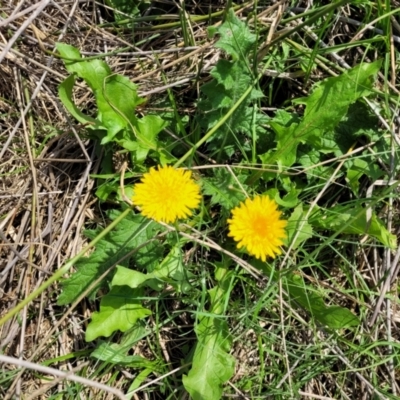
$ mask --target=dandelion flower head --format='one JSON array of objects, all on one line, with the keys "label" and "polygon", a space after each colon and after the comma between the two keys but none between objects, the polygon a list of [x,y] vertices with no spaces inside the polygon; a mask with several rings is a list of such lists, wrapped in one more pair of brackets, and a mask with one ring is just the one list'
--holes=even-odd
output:
[{"label": "dandelion flower head", "polygon": [[229,235],[238,243],[236,247],[240,248],[245,247],[248,253],[263,261],[268,257],[274,258],[281,253],[280,247],[283,243],[283,239],[287,236],[285,230],[288,221],[280,219],[281,213],[277,208],[277,202],[264,195],[258,195],[252,199],[247,199],[238,206],[232,210],[232,218],[228,219],[229,229]]},{"label": "dandelion flower head", "polygon": [[192,209],[197,208],[201,199],[199,186],[191,177],[191,172],[180,169],[176,169],[171,166],[164,166],[166,167],[151,168],[149,172],[144,174],[140,183],[136,184],[134,188],[133,203],[141,208],[141,213],[145,216],[153,219],[159,222],[173,223],[177,219],[186,218],[192,214]]}]

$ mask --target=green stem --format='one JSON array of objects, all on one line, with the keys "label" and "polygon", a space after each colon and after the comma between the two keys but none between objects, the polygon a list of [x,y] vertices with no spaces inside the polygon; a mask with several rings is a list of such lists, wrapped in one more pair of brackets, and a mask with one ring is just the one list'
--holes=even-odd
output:
[{"label": "green stem", "polygon": [[204,143],[228,120],[250,93],[253,89],[253,85],[248,87],[248,88],[235,104],[232,107],[223,118],[221,118],[215,126],[209,131],[190,149],[174,164],[175,169],[180,165],[191,155]]},{"label": "green stem", "polygon": [[268,45],[267,48],[270,48],[276,44],[281,42],[284,39],[290,36],[294,33],[300,31],[304,26],[308,26],[312,23],[338,7],[350,2],[350,0],[339,0],[339,1],[331,4],[325,7],[298,25],[294,28],[284,32],[280,35],[278,35],[276,39],[272,40]]},{"label": "green stem", "polygon": [[[166,19],[165,17],[173,19],[180,18],[175,15],[169,15],[165,16],[161,15],[154,15],[152,16],[148,16],[132,18],[121,20],[117,22],[110,22],[98,25],[99,28],[110,27],[115,27],[117,28],[122,25],[129,24],[134,24],[140,22],[146,22],[161,21]],[[225,15],[226,9],[205,15],[187,15],[190,22],[198,23],[207,21],[210,19],[219,17]],[[181,26],[181,21],[177,21],[158,25],[145,27],[145,26],[138,27],[138,29],[143,30],[155,30],[164,29],[177,28]],[[232,9],[235,11],[250,5],[251,3],[250,1],[243,4],[233,6]]]}]

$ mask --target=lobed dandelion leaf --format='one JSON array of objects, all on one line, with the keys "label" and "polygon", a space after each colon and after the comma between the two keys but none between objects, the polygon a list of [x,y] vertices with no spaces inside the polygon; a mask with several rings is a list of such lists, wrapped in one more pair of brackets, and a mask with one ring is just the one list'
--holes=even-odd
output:
[{"label": "lobed dandelion leaf", "polygon": [[[143,269],[150,270],[158,260],[162,251],[162,247],[158,242],[153,240],[155,236],[160,229],[159,225],[147,219],[140,215],[134,215],[133,211],[129,216],[122,221],[116,228],[99,241],[93,253],[86,257],[81,258],[75,266],[76,270],[71,276],[62,282],[62,291],[58,300],[58,304],[62,305],[71,303],[77,299],[83,291],[87,290],[101,276],[108,270],[111,271],[113,266],[117,265],[128,266],[131,260],[134,261],[136,266]],[[109,279],[106,277],[89,291],[88,295],[93,298],[99,288],[105,284]],[[88,237],[95,237],[99,232],[99,230],[85,232]],[[115,211],[109,214],[111,219],[115,219],[119,212]]]}]

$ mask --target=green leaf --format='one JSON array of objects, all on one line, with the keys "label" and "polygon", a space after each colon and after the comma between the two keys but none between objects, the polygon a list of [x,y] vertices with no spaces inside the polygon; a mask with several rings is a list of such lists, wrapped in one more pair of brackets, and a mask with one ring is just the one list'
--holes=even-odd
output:
[{"label": "green leaf", "polygon": [[147,369],[145,369],[138,374],[132,382],[127,392],[127,399],[130,399],[132,395],[128,395],[137,389],[143,384],[145,383],[146,379],[154,370],[151,368]]},{"label": "green leaf", "polygon": [[364,63],[348,71],[337,77],[329,78],[317,84],[312,94],[308,97],[295,100],[294,103],[305,105],[305,112],[302,122],[288,126],[280,124],[279,121],[272,121],[271,126],[276,133],[277,151],[271,154],[269,158],[263,161],[267,164],[272,164],[276,162],[284,166],[292,166],[296,160],[297,148],[300,143],[307,143],[322,151],[327,147],[329,152],[340,147],[329,137],[325,138],[326,133],[333,132],[335,128],[346,115],[350,105],[358,99],[371,93],[374,75],[379,71],[380,61],[369,64]]},{"label": "green leaf", "polygon": [[105,182],[98,187],[95,193],[96,196],[101,200],[106,201],[107,199],[112,193],[117,192],[120,185],[119,182]]},{"label": "green leaf", "polygon": [[64,62],[65,66],[70,73],[76,72],[72,66],[72,70],[69,70],[70,65],[72,65],[78,61],[83,60],[80,53],[78,49],[71,45],[65,44],[67,43],[56,42],[56,48]]},{"label": "green leaf", "polygon": [[[211,196],[211,204],[219,204],[227,210],[229,210],[238,205],[241,201],[245,200],[246,194],[242,191],[247,189],[247,185],[244,185],[245,175],[236,175],[236,179],[226,168],[214,169],[214,177],[204,178],[202,180],[203,191],[205,195]],[[241,184],[242,188],[239,185],[237,181]]]},{"label": "green leaf", "polygon": [[133,129],[137,123],[137,119],[134,112],[137,105],[141,104],[144,100],[137,95],[137,87],[126,77],[116,74],[112,74],[111,70],[107,64],[103,61],[98,59],[85,61],[81,56],[78,50],[72,46],[61,43],[57,43],[56,47],[61,56],[65,58],[64,62],[67,70],[71,73],[75,73],[88,84],[94,93],[98,109],[98,114],[96,118],[99,122],[107,128],[107,135],[102,141],[103,145],[113,139],[116,134],[126,128]]},{"label": "green leaf", "polygon": [[158,150],[159,144],[157,138],[158,134],[167,126],[167,122],[158,116],[154,115],[148,115],[136,121],[134,126],[132,125],[133,131],[130,129],[125,130],[120,139],[119,137],[114,139],[120,145],[134,154],[135,164],[142,164],[145,160],[150,150]]},{"label": "green leaf", "polygon": [[378,139],[372,139],[377,135],[378,117],[370,110],[372,109],[361,100],[360,100],[349,106],[348,111],[346,115],[335,128],[333,137],[341,152],[335,154],[340,155],[345,154],[348,150],[361,136],[365,136],[374,141]]},{"label": "green leaf", "polygon": [[101,142],[103,145],[114,140],[132,153],[134,163],[142,164],[148,156],[149,150],[158,150],[158,144],[157,135],[166,127],[166,122],[157,115],[151,115],[138,119],[135,114],[135,108],[146,100],[137,95],[137,86],[126,77],[116,74],[112,74],[110,69],[104,61],[98,60],[84,60],[78,50],[72,46],[61,43],[57,43],[57,48],[65,63],[67,70],[85,81],[92,90],[96,100],[98,111],[96,119],[85,116],[75,105],[72,100],[72,89],[75,82],[74,75],[62,83],[59,90],[60,96],[68,111],[80,122],[90,123],[96,129],[102,128],[107,131],[107,135],[103,135]]},{"label": "green leaf", "polygon": [[145,284],[156,290],[161,290],[163,286],[163,283],[168,283],[175,287],[179,292],[183,283],[186,287],[191,285],[187,282],[187,278],[190,274],[186,271],[182,261],[181,245],[176,245],[164,259],[159,266],[159,267],[146,274],[120,266],[117,266],[117,270],[113,278],[112,283],[113,286],[118,286],[126,285],[134,289]]},{"label": "green leaf", "polygon": [[[240,132],[246,135],[249,139],[253,139],[253,134],[256,141],[258,141],[258,145],[263,146],[267,146],[269,149],[273,143],[272,136],[270,132],[266,130],[265,126],[269,123],[270,117],[258,111],[258,104],[254,104],[250,106],[243,109],[243,113],[242,117],[236,121],[238,125],[236,127],[235,132]],[[258,140],[262,137],[262,141]]]},{"label": "green leaf", "polygon": [[217,400],[221,399],[222,391],[222,385],[233,376],[235,365],[235,359],[229,353],[231,345],[231,338],[228,325],[225,320],[220,317],[224,312],[225,301],[232,287],[231,282],[231,274],[228,269],[221,266],[217,266],[215,275],[218,285],[209,291],[211,303],[210,313],[216,314],[213,316],[202,316],[199,321],[195,329],[198,341],[196,345],[192,363],[192,367],[187,376],[183,376],[183,383],[185,388],[189,393],[193,400]]},{"label": "green leaf", "polygon": [[73,101],[72,90],[75,83],[75,74],[72,74],[63,81],[59,86],[58,91],[60,99],[67,110],[76,120],[83,124],[87,124],[89,128],[98,129],[105,129],[97,120],[81,112]]},{"label": "green leaf", "polygon": [[167,123],[160,117],[156,115],[147,115],[142,118],[138,121],[138,125],[137,138],[141,146],[150,149],[157,150],[157,135],[166,127]]},{"label": "green leaf", "polygon": [[[294,249],[298,247],[302,243],[313,236],[313,232],[312,227],[305,218],[306,213],[303,209],[303,205],[301,202],[295,209],[288,220],[288,223],[286,229],[288,236],[286,240],[286,246],[292,243],[293,238],[297,235],[295,242],[292,245]],[[300,225],[302,226],[301,231],[299,231]]]},{"label": "green leaf", "polygon": [[323,159],[323,155],[319,150],[315,149],[308,145],[300,145],[298,149],[298,157],[297,162],[301,165],[307,170],[307,174],[309,182],[312,182],[318,180],[318,182],[325,181],[332,176],[333,170],[331,166],[320,165],[316,167],[314,166],[324,160]]},{"label": "green leaf", "polygon": [[301,120],[301,119],[298,114],[294,113],[290,113],[285,110],[279,109],[278,109],[275,114],[273,120],[273,122],[281,126],[285,127],[289,127],[294,124],[298,125]]},{"label": "green leaf", "polygon": [[[138,266],[144,268],[152,268],[153,264],[157,262],[162,252],[162,247],[158,242],[152,241],[142,248],[126,258],[127,255],[135,250],[149,240],[153,239],[160,227],[159,225],[139,215],[135,215],[132,213],[126,218],[112,231],[97,243],[95,250],[91,253],[89,257],[84,257],[79,260],[75,266],[76,270],[71,276],[62,282],[63,290],[58,300],[58,304],[62,305],[70,303],[76,300],[83,291],[85,290],[94,282],[108,269],[114,265],[119,264],[128,267],[130,259],[133,259]],[[86,231],[85,233],[88,237],[93,238],[98,235],[99,231]],[[111,212],[109,217],[114,220],[120,212]],[[104,281],[96,286],[91,293],[93,296]]]},{"label": "green leaf", "polygon": [[346,175],[346,180],[355,195],[358,196],[359,194],[359,188],[360,184],[359,181],[363,176],[367,176],[375,181],[382,177],[384,173],[372,160],[368,163],[365,159],[358,158],[350,160],[345,164],[348,168]]},{"label": "green leaf", "polygon": [[106,0],[107,5],[114,11],[114,17],[117,22],[126,20],[128,16],[133,17],[139,14],[139,5],[140,5],[146,2],[146,0]]},{"label": "green leaf", "polygon": [[341,75],[337,77],[331,77],[317,84],[312,94],[308,97],[295,100],[295,104],[302,104],[306,106],[304,118],[296,133],[302,141],[306,136],[309,144],[319,144],[325,132],[330,129],[334,129],[346,115],[350,105],[362,97],[371,94],[374,81],[374,76],[379,72],[381,61],[369,63],[363,63],[345,72]]},{"label": "green leaf", "polygon": [[183,265],[182,243],[179,243],[173,247],[169,253],[163,260],[158,269],[153,270],[154,277],[170,284],[179,292],[183,289],[190,287],[188,279],[194,276],[193,274],[186,270],[184,263]]},{"label": "green leaf", "polygon": [[102,297],[100,304],[100,311],[92,314],[92,320],[87,326],[85,338],[87,342],[92,341],[100,336],[108,337],[114,332],[118,330],[124,332],[133,326],[140,319],[142,319],[151,314],[151,311],[145,308],[141,304],[141,298],[143,294],[140,289],[133,290],[125,286],[117,286],[112,288],[108,294]]},{"label": "green leaf", "polygon": [[120,266],[116,266],[116,272],[111,283],[113,287],[116,286],[128,286],[131,288],[138,288],[144,283],[153,278],[152,273],[147,274],[134,270]]},{"label": "green leaf", "polygon": [[339,329],[351,327],[360,325],[360,320],[349,309],[339,306],[331,306],[329,307],[325,307],[319,310],[314,306],[314,316],[318,319],[320,323],[327,326],[332,329]]},{"label": "green leaf", "polygon": [[[215,126],[220,120],[222,115],[226,114],[237,102],[248,89],[254,85],[254,77],[248,61],[248,55],[256,41],[256,36],[252,34],[247,26],[230,11],[224,24],[213,32],[220,34],[220,38],[215,45],[223,49],[232,56],[233,60],[220,59],[216,65],[211,71],[211,75],[214,79],[201,87],[203,95],[199,102],[198,107],[203,113],[199,122],[201,126],[208,130]],[[261,126],[269,120],[263,113],[259,112],[258,106],[255,100],[262,98],[264,94],[259,90],[252,88],[251,92],[230,117],[214,134],[208,141],[208,147],[211,153],[219,153],[218,160],[223,152],[230,157],[238,146],[242,152],[249,151],[251,141],[243,140],[243,134],[251,138],[254,131],[256,138],[264,134],[266,130]]]},{"label": "green leaf", "polygon": [[328,209],[314,208],[309,220],[310,224],[318,228],[326,229],[340,232],[350,234],[368,235],[376,239],[389,248],[394,249],[397,247],[397,241],[396,236],[390,233],[386,228],[382,221],[373,212],[370,222],[367,221],[367,210],[360,205],[339,205]]},{"label": "green leaf", "polygon": [[[225,60],[219,60],[217,64],[211,71],[211,76],[215,79],[206,84],[201,87],[201,91],[207,96],[207,100],[202,99],[199,104],[199,108],[208,112],[214,110],[210,117],[207,114],[208,125],[209,129],[221,116],[221,112],[216,111],[220,109],[228,109],[232,107],[248,88],[252,83],[252,78],[250,72],[246,70],[246,66],[242,63]],[[264,94],[254,88],[242,106],[241,113],[251,101],[261,98]],[[233,114],[240,120],[243,119],[243,115],[237,111]],[[231,124],[233,130],[235,130],[235,125]]]},{"label": "green leaf", "polygon": [[[294,164],[296,160],[297,154],[297,147],[301,140],[295,140],[296,136],[296,132],[298,128],[298,124],[294,124],[288,127],[282,126],[278,124],[274,121],[271,121],[270,124],[276,135],[276,139],[277,145],[276,151],[272,151],[260,157],[264,165],[270,165],[276,160],[279,166],[290,166]],[[275,155],[278,154],[279,158]]]},{"label": "green leaf", "polygon": [[306,285],[302,277],[293,273],[287,273],[283,276],[272,268],[271,266],[258,260],[253,260],[253,265],[261,270],[275,282],[282,281],[282,284],[288,294],[289,300],[295,305],[299,305],[309,313],[311,317],[315,319],[320,323],[332,329],[337,329],[346,328],[359,325],[360,321],[351,311],[346,308],[338,306],[327,306],[322,298],[313,287]]},{"label": "green leaf", "polygon": [[126,77],[118,74],[114,74],[105,78],[104,79],[101,91],[95,92],[97,104],[99,111],[99,117],[108,130],[108,134],[107,138],[103,139],[102,144],[112,140],[116,134],[125,128],[133,131],[137,125],[137,118],[134,112],[137,106],[143,103],[145,99],[139,97],[137,93],[137,86]]},{"label": "green leaf", "polygon": [[75,73],[86,82],[91,89],[96,93],[101,92],[106,78],[112,74],[111,70],[107,64],[103,61],[98,59],[86,61],[81,56],[79,50],[72,46],[62,43],[56,43],[56,47],[62,58],[64,58],[65,67],[70,74]]},{"label": "green leaf", "polygon": [[116,343],[100,342],[97,348],[91,353],[91,357],[101,361],[127,367],[136,368],[151,368],[156,369],[157,363],[153,361],[150,361],[140,356],[134,355],[129,355],[125,354],[131,349]]},{"label": "green leaf", "polygon": [[227,323],[220,319],[212,317],[202,317],[196,328],[196,334],[198,341],[193,358],[192,367],[187,376],[183,376],[183,383],[193,400],[220,400],[222,395],[222,387],[223,383],[230,379],[234,373],[235,361],[234,357],[228,354],[230,347],[230,342],[227,338],[229,334]]},{"label": "green leaf", "polygon": [[177,159],[171,152],[173,148],[176,144],[169,146],[168,143],[165,147],[161,147],[161,145],[158,149],[158,153],[159,161],[162,166],[175,163]]},{"label": "green leaf", "polygon": [[226,20],[219,28],[209,28],[209,34],[211,35],[220,34],[220,38],[215,45],[215,47],[222,49],[232,56],[233,60],[245,59],[253,47],[256,41],[256,35],[250,32],[246,24],[237,17],[232,9],[230,9],[227,15]]},{"label": "green leaf", "polygon": [[338,306],[326,306],[322,298],[309,287],[305,284],[303,278],[298,275],[292,274],[283,278],[283,285],[290,294],[290,301],[298,303],[305,309],[309,311],[312,317],[319,321],[322,324],[332,329],[340,329],[359,325],[360,321],[351,311],[346,308]]},{"label": "green leaf", "polygon": [[[211,76],[216,79],[202,86],[202,90],[209,98],[212,109],[223,108],[227,108],[234,104],[252,83],[252,77],[251,72],[246,70],[246,65],[241,62],[221,59],[211,71]],[[264,97],[264,93],[254,88],[249,95],[247,101],[252,100],[256,100]]]},{"label": "green leaf", "polygon": [[299,201],[298,198],[299,191],[293,186],[290,188],[290,192],[286,194],[283,198],[280,197],[280,193],[278,189],[274,188],[267,190],[264,194],[268,195],[271,199],[274,199],[277,203],[279,205],[286,208],[294,208]]}]

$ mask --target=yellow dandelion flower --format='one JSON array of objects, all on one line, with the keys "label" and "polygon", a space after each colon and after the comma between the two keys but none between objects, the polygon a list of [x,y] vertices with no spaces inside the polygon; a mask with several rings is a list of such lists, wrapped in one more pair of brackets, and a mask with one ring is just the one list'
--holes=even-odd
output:
[{"label": "yellow dandelion flower", "polygon": [[283,243],[283,239],[287,236],[284,228],[286,227],[287,221],[280,219],[281,213],[277,208],[277,203],[266,196],[257,195],[254,199],[247,199],[238,206],[232,210],[232,218],[228,219],[229,229],[229,235],[238,243],[236,247],[240,248],[245,247],[249,254],[263,261],[268,257],[274,258],[281,253],[280,247]]},{"label": "yellow dandelion flower", "polygon": [[149,172],[144,174],[140,183],[136,184],[134,188],[133,203],[141,208],[141,213],[145,216],[153,219],[159,222],[173,223],[179,218],[186,218],[192,214],[192,209],[197,208],[201,199],[200,192],[200,188],[191,177],[191,172],[180,169],[176,169],[170,166],[165,167],[151,168]]}]

